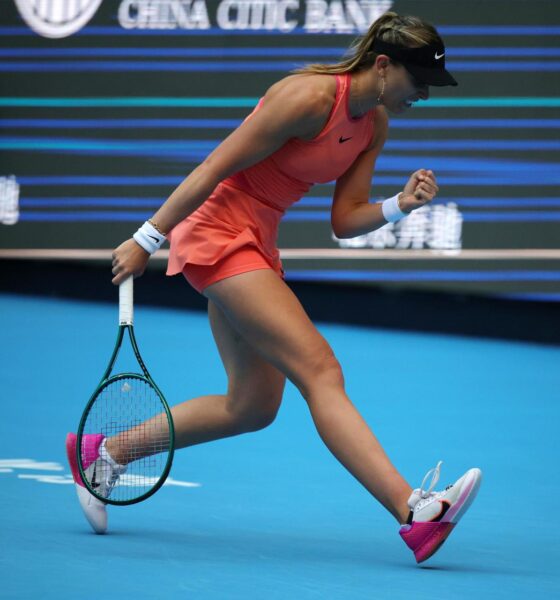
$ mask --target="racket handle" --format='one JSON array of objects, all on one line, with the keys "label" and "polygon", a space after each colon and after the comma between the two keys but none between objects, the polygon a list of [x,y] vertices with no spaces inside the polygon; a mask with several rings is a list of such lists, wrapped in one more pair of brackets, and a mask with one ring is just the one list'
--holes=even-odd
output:
[{"label": "racket handle", "polygon": [[120,284],[119,289],[119,325],[133,325],[133,277],[130,276]]}]

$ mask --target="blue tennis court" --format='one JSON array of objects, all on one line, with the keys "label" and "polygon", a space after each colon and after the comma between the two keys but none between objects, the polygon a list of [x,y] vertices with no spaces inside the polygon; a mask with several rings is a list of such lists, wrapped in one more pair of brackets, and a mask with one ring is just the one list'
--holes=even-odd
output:
[{"label": "blue tennis court", "polygon": [[[0,295],[2,354],[0,373],[4,410],[0,425],[0,502],[2,521],[0,572],[3,598],[136,598],[257,599],[434,598],[556,598],[560,595],[558,497],[560,347],[430,334],[395,333],[387,330],[318,324],[343,365],[349,394],[411,486],[418,487],[425,472],[440,459],[445,460],[439,487],[451,483],[471,466],[481,466],[485,478],[476,502],[442,550],[420,568],[397,534],[397,524],[333,458],[317,436],[303,399],[289,383],[277,421],[264,431],[178,451],[168,484],[147,502],[130,507],[110,507],[109,535],[95,536],[81,514],[63,450],[66,432],[75,431],[82,409],[106,367],[116,332],[116,305],[7,295]],[[203,394],[223,392],[226,381],[206,318],[202,313],[137,306],[135,325],[140,349],[150,371],[171,404]]]}]

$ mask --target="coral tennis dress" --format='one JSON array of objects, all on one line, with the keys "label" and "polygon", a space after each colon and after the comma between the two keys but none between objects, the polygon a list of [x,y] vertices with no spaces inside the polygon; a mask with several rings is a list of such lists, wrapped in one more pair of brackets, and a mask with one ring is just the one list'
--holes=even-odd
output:
[{"label": "coral tennis dress", "polygon": [[[245,272],[266,268],[272,269],[282,278],[284,274],[277,246],[278,225],[286,210],[306,193],[316,183],[325,183],[337,179],[351,166],[355,159],[370,143],[373,137],[375,108],[357,119],[350,117],[348,106],[351,78],[349,74],[335,75],[337,86],[336,97],[327,122],[321,132],[311,142],[292,138],[279,149],[261,161],[223,180],[199,208],[176,226],[168,235],[170,249],[167,276],[182,273],[190,284],[201,293],[208,286],[222,279]],[[262,98],[247,119],[258,110],[263,102]]]}]

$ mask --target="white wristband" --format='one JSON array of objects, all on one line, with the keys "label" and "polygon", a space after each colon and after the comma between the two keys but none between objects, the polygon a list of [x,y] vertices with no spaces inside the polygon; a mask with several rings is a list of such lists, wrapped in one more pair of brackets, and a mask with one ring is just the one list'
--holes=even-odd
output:
[{"label": "white wristband", "polygon": [[408,215],[405,213],[400,209],[398,202],[398,198],[399,194],[394,196],[383,201],[382,206],[382,212],[384,217],[386,221],[393,223]]},{"label": "white wristband", "polygon": [[147,220],[137,231],[133,236],[133,239],[145,250],[151,255],[162,246],[166,239],[162,234],[158,231]]}]

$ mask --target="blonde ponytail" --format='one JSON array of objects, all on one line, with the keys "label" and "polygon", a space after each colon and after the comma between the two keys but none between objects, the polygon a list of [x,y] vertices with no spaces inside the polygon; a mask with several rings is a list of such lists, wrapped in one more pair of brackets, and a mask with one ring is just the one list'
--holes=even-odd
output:
[{"label": "blonde ponytail", "polygon": [[401,16],[394,12],[388,11],[375,21],[364,35],[356,39],[339,62],[332,64],[310,64],[292,71],[292,73],[303,74],[338,74],[350,72],[355,72],[372,65],[379,54],[372,49],[374,40],[377,38],[390,43],[410,48],[433,44],[443,44],[442,40],[434,26],[416,16]]}]

